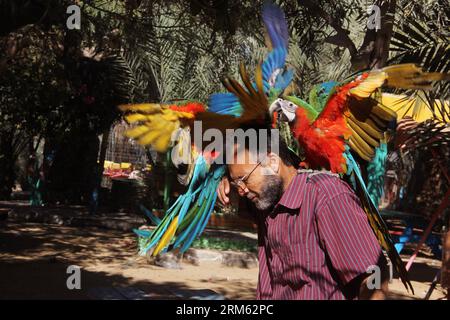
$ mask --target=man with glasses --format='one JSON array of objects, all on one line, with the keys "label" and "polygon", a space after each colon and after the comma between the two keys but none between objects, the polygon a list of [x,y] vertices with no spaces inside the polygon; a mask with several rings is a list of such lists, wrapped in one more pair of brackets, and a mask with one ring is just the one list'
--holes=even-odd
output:
[{"label": "man with glasses", "polygon": [[[336,175],[321,171],[311,172],[297,169],[298,160],[281,140],[278,153],[268,152],[256,161],[251,161],[256,157],[247,146],[243,148],[234,147],[234,156],[244,161],[228,164],[228,177],[223,178],[218,189],[219,200],[226,205],[231,201],[228,196],[232,186],[242,196],[251,201],[254,207],[258,225],[258,244],[259,274],[257,292],[257,299],[384,299],[387,290],[386,271],[386,261],[376,238],[368,223],[366,215],[360,205],[359,200],[349,185]],[[375,269],[381,272],[373,275],[366,271]],[[372,279],[377,275],[381,279]]]}]

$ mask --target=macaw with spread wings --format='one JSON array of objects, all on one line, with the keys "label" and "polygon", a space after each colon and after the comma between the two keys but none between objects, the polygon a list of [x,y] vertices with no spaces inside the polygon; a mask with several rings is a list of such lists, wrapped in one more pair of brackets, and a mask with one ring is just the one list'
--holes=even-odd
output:
[{"label": "macaw with spread wings", "polygon": [[[277,6],[269,5],[263,9],[263,19],[271,41],[271,50],[259,69],[261,82],[250,86],[263,88],[255,101],[253,96],[246,100],[231,92],[211,94],[207,108],[199,102],[189,102],[185,104],[136,104],[119,106],[122,111],[127,112],[125,119],[130,123],[139,124],[125,134],[129,137],[135,139],[142,145],[151,145],[157,152],[166,152],[172,147],[172,160],[176,166],[182,163],[190,163],[187,170],[179,176],[179,181],[188,186],[186,193],[180,196],[161,219],[146,211],[149,218],[158,225],[154,231],[134,230],[141,237],[140,246],[141,255],[152,249],[152,256],[169,249],[179,249],[181,253],[186,251],[198,235],[202,233],[214,208],[217,197],[216,190],[221,179],[225,174],[225,165],[214,165],[214,156],[210,154],[200,153],[195,146],[191,146],[193,120],[202,121],[202,130],[212,128],[224,130],[238,128],[247,123],[259,123],[260,127],[270,126],[271,120],[269,111],[259,106],[266,106],[270,98],[274,99],[285,90],[292,80],[293,70],[284,70],[288,44],[288,32],[283,13]],[[225,86],[238,88],[239,84],[233,79],[224,80]],[[243,65],[241,65],[241,73],[249,86],[248,75]]]}]

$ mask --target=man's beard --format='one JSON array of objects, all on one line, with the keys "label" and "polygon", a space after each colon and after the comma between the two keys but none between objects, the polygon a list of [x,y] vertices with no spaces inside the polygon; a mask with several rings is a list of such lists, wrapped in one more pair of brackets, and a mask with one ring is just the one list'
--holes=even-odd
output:
[{"label": "man's beard", "polygon": [[[261,191],[258,197],[253,200],[255,207],[259,210],[267,210],[272,207],[280,200],[283,190],[283,185],[281,177],[277,175],[267,175],[264,182],[263,181],[263,186]],[[247,195],[248,199],[257,195],[250,191]]]}]

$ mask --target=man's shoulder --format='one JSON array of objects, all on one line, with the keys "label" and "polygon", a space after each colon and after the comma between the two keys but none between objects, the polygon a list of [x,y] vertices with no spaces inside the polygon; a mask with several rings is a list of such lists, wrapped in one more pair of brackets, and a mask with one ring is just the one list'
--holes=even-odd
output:
[{"label": "man's shoulder", "polygon": [[319,171],[317,172],[309,173],[307,178],[306,183],[312,183],[317,189],[317,191],[321,193],[328,198],[333,198],[333,197],[343,193],[349,193],[354,194],[353,189],[349,185],[349,184],[339,177],[339,175],[328,172],[323,172]]}]

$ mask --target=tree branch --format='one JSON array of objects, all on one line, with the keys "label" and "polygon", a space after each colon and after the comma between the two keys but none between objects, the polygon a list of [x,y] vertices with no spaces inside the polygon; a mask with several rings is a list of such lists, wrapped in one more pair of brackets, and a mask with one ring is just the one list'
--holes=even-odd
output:
[{"label": "tree branch", "polygon": [[310,10],[312,14],[313,14],[325,20],[329,26],[330,26],[338,33],[328,40],[334,41],[331,43],[347,48],[351,56],[352,57],[356,56],[358,52],[356,47],[354,43],[349,36],[349,31],[343,28],[339,20],[333,17],[323,10],[322,7],[312,0],[299,0],[298,4]]},{"label": "tree branch", "polygon": [[368,29],[366,33],[362,44],[358,51],[358,55],[352,58],[352,65],[354,69],[380,68],[385,66],[388,57],[390,41],[392,34],[394,18],[396,6],[396,0],[382,1],[378,0],[374,4],[380,7],[381,25],[379,30],[373,29]]}]

